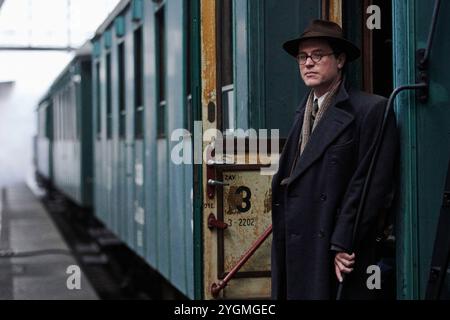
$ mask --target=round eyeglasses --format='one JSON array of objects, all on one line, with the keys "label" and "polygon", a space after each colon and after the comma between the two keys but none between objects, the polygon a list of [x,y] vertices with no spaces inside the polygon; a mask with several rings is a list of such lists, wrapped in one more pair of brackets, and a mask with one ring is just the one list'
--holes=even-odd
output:
[{"label": "round eyeglasses", "polygon": [[319,53],[313,53],[310,55],[304,54],[306,53],[299,53],[301,54],[297,55],[297,59],[298,63],[302,65],[306,64],[308,58],[311,58],[314,63],[318,63],[324,56],[328,56],[333,55],[336,53],[332,52],[327,54]]}]

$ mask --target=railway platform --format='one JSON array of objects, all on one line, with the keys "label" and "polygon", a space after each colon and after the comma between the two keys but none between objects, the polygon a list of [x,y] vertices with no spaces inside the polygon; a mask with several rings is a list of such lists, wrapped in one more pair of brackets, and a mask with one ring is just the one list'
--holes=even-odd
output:
[{"label": "railway platform", "polygon": [[20,184],[1,189],[0,206],[0,300],[97,300],[98,296],[87,278],[83,273],[58,230],[43,206],[29,188],[24,184]]}]

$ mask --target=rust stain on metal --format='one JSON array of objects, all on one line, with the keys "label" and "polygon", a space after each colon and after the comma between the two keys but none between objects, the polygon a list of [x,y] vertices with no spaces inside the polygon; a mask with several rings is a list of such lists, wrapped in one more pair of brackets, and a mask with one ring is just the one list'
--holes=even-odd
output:
[{"label": "rust stain on metal", "polygon": [[[201,4],[202,17],[201,40],[202,64],[202,102],[203,106],[207,106],[209,102],[216,102],[216,36],[215,1],[207,0],[203,0]],[[205,120],[208,117],[204,117]]]},{"label": "rust stain on metal", "polygon": [[[215,11],[216,1],[212,0],[201,0],[200,4],[201,16],[200,22],[201,24],[201,72],[202,90],[201,95],[203,130],[207,130],[216,126],[216,122],[210,123],[208,120],[208,104],[211,102],[216,104],[216,45],[215,41],[216,35],[215,33],[216,27]],[[204,231],[203,235],[204,241],[203,245],[204,253],[204,266],[203,275],[204,295],[205,299],[211,299],[210,284],[217,280],[217,234],[208,230],[207,225],[207,219],[204,219]],[[203,164],[203,185],[206,186],[206,166]],[[212,202],[215,208],[217,208],[216,200],[215,198]],[[212,209],[211,211],[217,216],[217,209]],[[207,198],[206,192],[207,188],[204,188],[204,197]],[[202,146],[205,147],[209,142],[205,141]],[[204,211],[204,217],[207,217],[208,215]]]},{"label": "rust stain on metal", "polygon": [[236,192],[238,188],[235,186],[230,186],[227,197],[227,201],[228,205],[225,214],[230,214],[228,215],[234,214],[238,214],[239,212],[237,208],[237,207],[241,205],[243,200],[242,194]]},{"label": "rust stain on metal", "polygon": [[329,20],[334,22],[342,26],[342,0],[332,0],[330,1],[329,12]]},{"label": "rust stain on metal", "polygon": [[272,191],[270,187],[268,191],[266,191],[264,201],[264,213],[267,213],[271,211],[272,199]]}]

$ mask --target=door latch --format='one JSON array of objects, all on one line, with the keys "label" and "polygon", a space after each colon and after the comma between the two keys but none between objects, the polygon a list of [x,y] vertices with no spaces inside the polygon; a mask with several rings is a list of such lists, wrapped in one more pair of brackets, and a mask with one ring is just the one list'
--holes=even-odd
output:
[{"label": "door latch", "polygon": [[208,217],[208,228],[211,229],[217,229],[224,230],[228,228],[228,224],[222,221],[216,219],[215,215],[212,212]]},{"label": "door latch", "polygon": [[220,181],[212,179],[209,179],[207,183],[208,183],[209,186],[227,186],[230,184],[228,183],[227,183]]}]

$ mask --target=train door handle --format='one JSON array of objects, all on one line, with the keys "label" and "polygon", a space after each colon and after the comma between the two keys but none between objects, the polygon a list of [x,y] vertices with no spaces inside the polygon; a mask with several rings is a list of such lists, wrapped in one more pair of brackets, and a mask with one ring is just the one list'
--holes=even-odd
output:
[{"label": "train door handle", "polygon": [[217,229],[224,230],[228,228],[228,224],[222,221],[216,219],[215,215],[212,213],[211,213],[208,218],[208,228],[211,229]]},{"label": "train door handle", "polygon": [[209,186],[228,186],[229,184],[230,183],[225,183],[225,182],[212,179],[209,179],[207,183],[208,183]]}]

